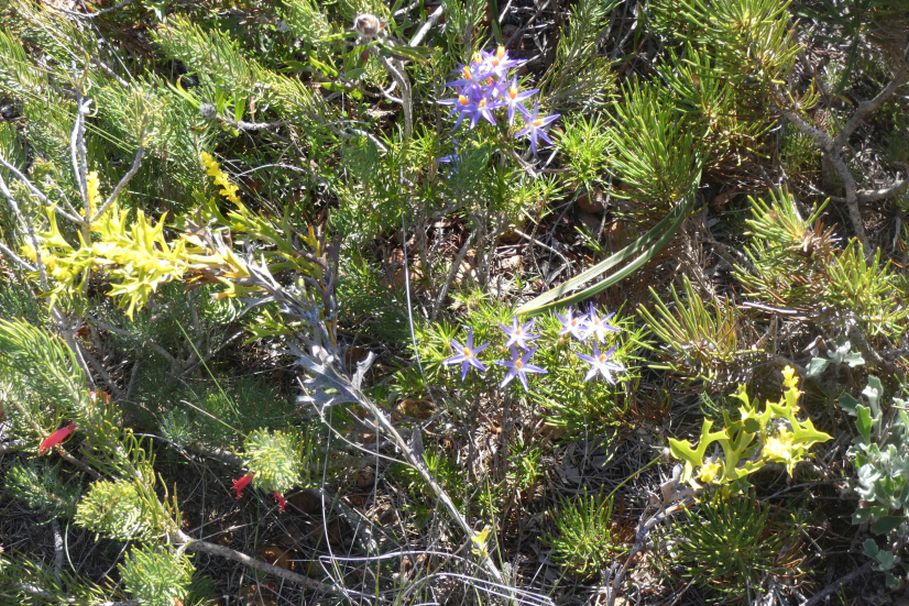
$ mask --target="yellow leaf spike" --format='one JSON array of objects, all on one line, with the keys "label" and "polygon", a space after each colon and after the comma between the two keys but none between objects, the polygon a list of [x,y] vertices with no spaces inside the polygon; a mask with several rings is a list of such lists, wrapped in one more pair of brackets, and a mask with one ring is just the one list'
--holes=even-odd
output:
[{"label": "yellow leaf spike", "polygon": [[218,163],[210,153],[204,151],[200,153],[200,160],[207,173],[212,179],[215,186],[219,188],[219,192],[225,199],[238,206],[242,204],[238,194],[239,188],[231,182],[228,176],[220,167]]}]

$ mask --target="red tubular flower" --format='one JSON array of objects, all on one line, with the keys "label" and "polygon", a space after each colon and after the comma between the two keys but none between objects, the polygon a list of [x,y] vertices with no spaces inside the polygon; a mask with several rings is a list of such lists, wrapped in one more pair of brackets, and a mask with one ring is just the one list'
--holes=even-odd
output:
[{"label": "red tubular flower", "polygon": [[282,494],[282,493],[276,491],[272,493],[277,502],[280,510],[283,513],[286,509],[286,501]]},{"label": "red tubular flower", "polygon": [[38,455],[44,455],[67,438],[71,434],[75,431],[76,427],[75,423],[70,423],[67,425],[58,429],[43,439],[39,445],[38,450]]},{"label": "red tubular flower", "polygon": [[246,487],[250,484],[253,479],[254,475],[252,472],[246,474],[240,478],[232,481],[232,488],[235,492],[235,499],[240,500]]}]

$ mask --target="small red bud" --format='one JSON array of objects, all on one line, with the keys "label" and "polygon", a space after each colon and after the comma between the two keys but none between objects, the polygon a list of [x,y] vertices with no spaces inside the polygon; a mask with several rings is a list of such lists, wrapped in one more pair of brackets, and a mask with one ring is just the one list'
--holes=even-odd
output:
[{"label": "small red bud", "polygon": [[89,391],[89,396],[92,402],[96,404],[100,397],[101,401],[102,400],[104,404],[110,404],[111,400],[111,396],[107,391],[102,390],[93,389]]}]

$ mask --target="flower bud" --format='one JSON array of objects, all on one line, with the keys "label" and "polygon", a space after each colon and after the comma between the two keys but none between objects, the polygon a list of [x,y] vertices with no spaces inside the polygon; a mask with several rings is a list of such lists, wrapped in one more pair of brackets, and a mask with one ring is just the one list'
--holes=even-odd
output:
[{"label": "flower bud", "polygon": [[384,24],[375,15],[367,13],[361,13],[355,17],[353,27],[360,35],[368,39],[376,38],[384,30]]}]

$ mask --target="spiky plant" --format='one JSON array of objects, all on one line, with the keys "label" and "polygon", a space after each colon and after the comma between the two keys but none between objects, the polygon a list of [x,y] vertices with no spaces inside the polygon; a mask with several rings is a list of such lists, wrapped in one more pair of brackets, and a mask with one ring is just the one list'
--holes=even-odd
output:
[{"label": "spiky plant", "polygon": [[787,518],[785,512],[774,512],[772,507],[760,503],[751,495],[730,495],[717,492],[700,503],[696,509],[686,510],[684,516],[672,524],[662,537],[672,574],[712,592],[711,601],[719,603],[752,603],[764,595],[769,586],[767,582],[772,579],[779,581],[798,573],[801,523],[795,518]]},{"label": "spiky plant", "polygon": [[666,361],[660,364],[674,371],[711,381],[726,380],[730,372],[736,369],[735,361],[750,353],[740,346],[741,338],[740,333],[744,324],[742,317],[732,302],[724,298],[712,297],[706,302],[696,291],[688,278],[683,276],[681,293],[673,286],[670,290],[671,302],[667,303],[652,288],[653,310],[641,306],[639,313],[649,328],[662,342],[666,352],[661,358]]},{"label": "spiky plant", "polygon": [[615,538],[612,525],[613,501],[611,497],[583,493],[562,502],[554,517],[554,530],[547,536],[546,541],[553,550],[555,560],[569,571],[583,578],[589,577],[603,570],[621,554],[624,548]]},{"label": "spiky plant", "polygon": [[174,553],[171,549],[156,547],[136,546],[130,550],[123,562],[118,567],[121,579],[127,591],[139,602],[151,606],[172,606],[186,599],[194,568],[189,557],[181,553]]}]

